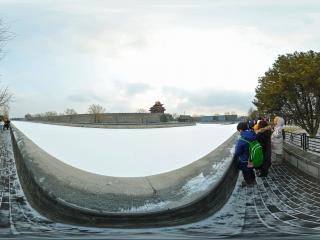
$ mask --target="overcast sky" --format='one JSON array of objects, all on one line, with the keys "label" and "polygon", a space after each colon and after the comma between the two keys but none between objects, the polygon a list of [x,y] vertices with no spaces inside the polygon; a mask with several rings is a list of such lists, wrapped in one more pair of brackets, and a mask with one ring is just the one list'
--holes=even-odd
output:
[{"label": "overcast sky", "polygon": [[220,0],[62,0],[0,0],[0,17],[11,33],[11,39],[5,46],[5,55],[0,63],[1,85],[7,85],[14,94],[10,112],[12,117],[23,116],[27,113],[36,113],[50,111],[64,112],[65,108],[73,108],[79,113],[86,113],[90,104],[99,104],[105,107],[107,112],[136,112],[140,107],[147,110],[158,100],[163,103],[168,113],[187,114],[205,114],[210,115],[234,111],[239,114],[246,114],[251,105],[258,80],[272,65],[279,54],[310,50],[319,51],[320,41],[320,1],[268,0]]}]

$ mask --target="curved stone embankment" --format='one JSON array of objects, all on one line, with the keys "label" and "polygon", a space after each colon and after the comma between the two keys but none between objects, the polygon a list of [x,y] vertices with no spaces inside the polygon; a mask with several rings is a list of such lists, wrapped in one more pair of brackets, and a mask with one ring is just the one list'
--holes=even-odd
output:
[{"label": "curved stone embankment", "polygon": [[29,202],[34,208],[47,217],[56,221],[81,225],[103,227],[151,227],[177,225],[197,221],[204,218],[220,209],[225,203],[232,192],[238,176],[238,171],[232,158],[232,151],[237,135],[236,133],[216,149],[200,159],[182,168],[162,174],[144,177],[130,178],[104,176],[90,173],[72,167],[51,156],[36,145],[21,132],[13,126],[11,132],[14,154],[21,184]]}]

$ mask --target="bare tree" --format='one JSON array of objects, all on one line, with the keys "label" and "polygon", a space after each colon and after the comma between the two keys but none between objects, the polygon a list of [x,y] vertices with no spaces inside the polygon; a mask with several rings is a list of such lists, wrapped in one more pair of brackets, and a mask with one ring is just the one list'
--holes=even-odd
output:
[{"label": "bare tree", "polygon": [[98,104],[94,104],[90,105],[88,109],[88,113],[92,114],[99,113],[103,113],[105,112],[105,108]]},{"label": "bare tree", "polygon": [[93,115],[94,117],[94,123],[96,123],[100,121],[101,115],[101,114],[105,112],[105,108],[98,104],[94,104],[90,105],[88,109],[88,113]]},{"label": "bare tree", "polygon": [[252,107],[250,107],[248,111],[248,115],[249,119],[253,119],[251,120],[258,118],[259,116],[258,111]]},{"label": "bare tree", "polygon": [[52,121],[54,118],[54,117],[58,115],[58,113],[54,111],[49,111],[44,113],[45,116],[48,121]]},{"label": "bare tree", "polygon": [[140,108],[137,110],[137,113],[148,113],[148,111],[146,109]]},{"label": "bare tree", "polygon": [[1,107],[2,113],[4,119],[9,119],[9,111],[10,109],[8,105],[7,104]]},{"label": "bare tree", "polygon": [[4,43],[5,43],[7,34],[6,33],[7,31],[3,26],[2,20],[0,18],[0,60],[2,56]]},{"label": "bare tree", "polygon": [[57,112],[53,111],[47,111],[49,112],[45,112],[45,116],[49,117],[52,116],[57,116],[58,115]]},{"label": "bare tree", "polygon": [[[7,115],[8,113],[9,107],[9,103],[12,97],[12,94],[9,92],[8,87],[0,87],[0,108],[2,108],[5,113],[7,109]],[[2,57],[4,43],[8,40],[7,29],[3,27],[3,25],[1,19],[0,20],[0,61]]]},{"label": "bare tree", "polygon": [[8,87],[0,87],[0,108],[4,108],[2,109],[4,110],[9,108],[9,103],[12,97],[12,94],[9,92]]},{"label": "bare tree", "polygon": [[68,108],[67,108],[64,113],[66,115],[76,115],[77,113],[74,109]]},{"label": "bare tree", "polygon": [[28,114],[25,114],[24,118],[26,119],[24,120],[30,121],[34,118],[33,117],[30,113],[26,113]]},{"label": "bare tree", "polygon": [[34,117],[39,119],[37,120],[41,120],[40,119],[45,117],[45,114],[43,113],[38,113],[34,114]]},{"label": "bare tree", "polygon": [[174,113],[173,112],[172,116],[174,120],[178,119],[179,115],[180,114]]}]

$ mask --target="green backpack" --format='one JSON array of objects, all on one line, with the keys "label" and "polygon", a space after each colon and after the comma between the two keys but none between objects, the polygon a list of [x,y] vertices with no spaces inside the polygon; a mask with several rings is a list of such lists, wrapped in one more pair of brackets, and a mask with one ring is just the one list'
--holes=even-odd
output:
[{"label": "green backpack", "polygon": [[241,137],[240,136],[240,140],[242,140],[248,143],[249,147],[249,157],[253,164],[253,167],[258,168],[256,167],[260,167],[263,163],[263,153],[261,144],[256,140],[252,141],[249,141]]}]

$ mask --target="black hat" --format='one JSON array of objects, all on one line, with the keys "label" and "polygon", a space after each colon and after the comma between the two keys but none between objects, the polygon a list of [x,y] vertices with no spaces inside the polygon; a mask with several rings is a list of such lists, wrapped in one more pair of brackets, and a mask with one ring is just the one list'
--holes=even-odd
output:
[{"label": "black hat", "polygon": [[246,122],[240,122],[237,126],[237,130],[240,131],[238,130],[243,130],[244,131],[248,129],[248,126]]}]

